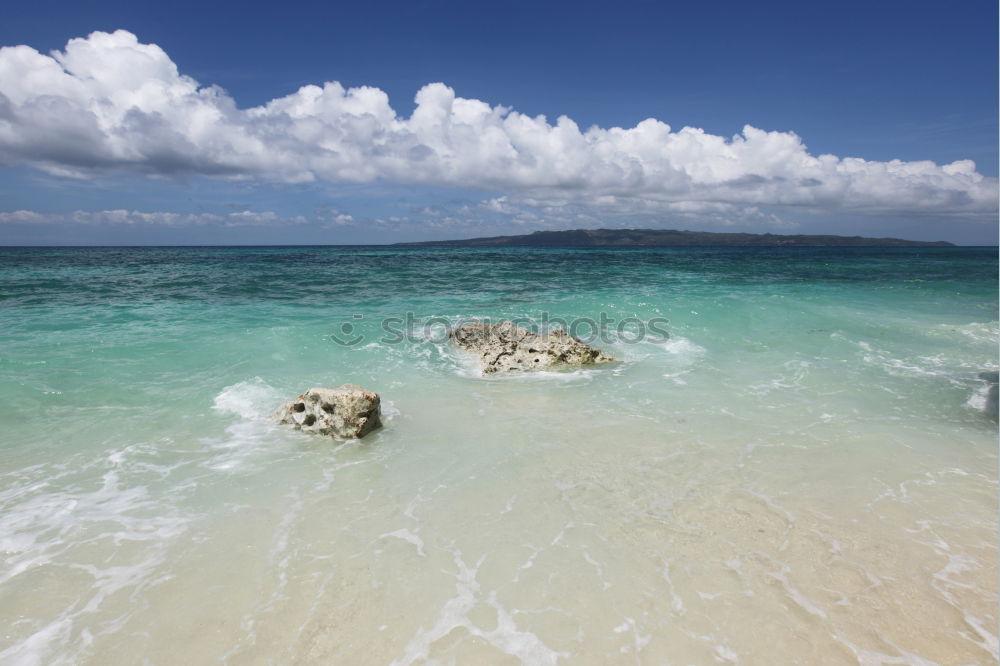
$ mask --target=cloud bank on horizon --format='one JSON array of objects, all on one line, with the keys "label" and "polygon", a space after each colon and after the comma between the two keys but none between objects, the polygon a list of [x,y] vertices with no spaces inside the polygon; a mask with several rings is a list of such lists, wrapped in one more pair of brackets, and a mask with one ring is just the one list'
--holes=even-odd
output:
[{"label": "cloud bank on horizon", "polygon": [[0,164],[30,166],[61,177],[90,178],[117,172],[137,172],[157,176],[192,175],[289,183],[309,182],[422,184],[506,192],[534,205],[563,204],[690,211],[763,206],[786,206],[822,212],[988,216],[997,213],[997,179],[982,176],[968,159],[941,166],[930,161],[869,161],[860,158],[810,154],[797,134],[747,127],[729,140],[688,126],[676,131],[660,120],[648,119],[631,128],[580,128],[566,115],[551,123],[543,116],[531,117],[511,109],[461,97],[443,83],[428,83],[416,94],[416,107],[409,119],[396,115],[385,92],[375,87],[344,88],[336,82],[307,86],[257,107],[241,109],[221,87],[203,86],[184,74],[158,45],[141,43],[134,34],[122,30],[69,40],[64,50],[45,55],[26,45],[0,48]]}]

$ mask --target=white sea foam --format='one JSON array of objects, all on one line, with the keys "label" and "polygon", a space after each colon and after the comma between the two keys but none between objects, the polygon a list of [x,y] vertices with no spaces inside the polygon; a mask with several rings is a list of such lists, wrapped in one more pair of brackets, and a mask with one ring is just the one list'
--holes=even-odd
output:
[{"label": "white sea foam", "polygon": [[667,379],[670,379],[674,384],[678,386],[682,386],[687,385],[688,382],[683,378],[691,372],[688,370],[681,371],[664,373],[662,376]]},{"label": "white sea foam", "polygon": [[487,381],[549,382],[574,383],[592,381],[605,368],[587,367],[572,369],[560,370],[500,373],[478,378]]},{"label": "white sea foam", "polygon": [[391,532],[385,533],[379,536],[380,539],[389,538],[393,538],[401,540],[411,544],[416,548],[418,554],[422,557],[426,557],[424,550],[424,541],[415,533],[407,528],[403,528]]},{"label": "white sea foam", "polygon": [[977,343],[983,343],[993,345],[1000,344],[1000,322],[993,321],[991,322],[972,322],[968,324],[956,326],[942,324],[937,327],[936,333],[940,335],[953,336],[958,336]]},{"label": "white sea foam", "polygon": [[214,398],[213,408],[221,413],[238,416],[238,420],[226,427],[224,436],[205,437],[200,440],[213,455],[201,463],[206,467],[217,472],[251,472],[265,462],[269,455],[273,455],[278,446],[278,429],[269,423],[269,416],[286,397],[258,376],[226,387]]},{"label": "white sea foam", "polygon": [[214,398],[213,408],[221,412],[235,414],[244,419],[256,421],[263,421],[280,405],[283,398],[282,394],[258,376],[226,387]]},{"label": "white sea foam", "polygon": [[677,368],[691,368],[705,357],[707,350],[689,339],[675,335],[665,339],[649,336],[639,341],[631,342],[616,340],[612,334],[612,341],[602,349],[607,353],[620,361],[615,367],[615,372],[620,372],[626,368],[652,360]]},{"label": "white sea foam", "polygon": [[[162,579],[170,544],[186,532],[194,517],[152,493],[147,486],[129,481],[133,455],[147,451],[135,446],[115,451],[86,465],[83,469],[63,467],[36,468],[35,473],[44,475],[46,481],[10,485],[0,496],[0,538],[3,566],[0,570],[0,587],[44,569],[54,576],[65,575],[67,590],[72,590],[75,599],[58,609],[47,622],[34,620],[11,631],[9,637],[20,636],[0,653],[0,662],[23,664],[71,663],[81,661],[94,637],[112,634],[122,626],[131,611],[126,609],[106,611],[110,597],[124,589],[135,595]],[[75,480],[81,472],[97,472],[103,468],[103,474],[85,483]],[[100,614],[103,620],[97,625],[87,618]],[[127,556],[117,548],[128,544]],[[75,572],[86,574],[86,584]],[[22,626],[32,627],[25,635]]]},{"label": "white sea foam", "polygon": [[[570,655],[552,650],[534,633],[519,629],[511,612],[498,602],[495,592],[484,596],[477,578],[477,574],[485,559],[485,555],[472,568],[465,563],[459,551],[452,551],[457,572],[454,576],[456,589],[455,596],[448,600],[438,612],[434,623],[429,629],[421,628],[407,644],[402,657],[393,661],[393,665],[406,665],[429,660],[431,645],[457,628],[463,628],[472,635],[483,639],[496,648],[519,659],[525,664],[556,664],[560,658]],[[495,629],[485,630],[474,623],[468,615],[478,603],[493,608],[497,616],[497,625]]]},{"label": "white sea foam", "polygon": [[985,411],[987,408],[988,397],[990,390],[990,385],[984,385],[975,389],[968,399],[966,405],[971,408],[980,411]]},{"label": "white sea foam", "polygon": [[800,358],[782,363],[783,372],[776,377],[768,381],[755,384],[748,386],[755,395],[765,396],[774,391],[797,391],[805,387],[805,381],[811,370],[813,364]]},{"label": "white sea foam", "polygon": [[706,349],[690,340],[686,338],[678,336],[674,336],[662,342],[652,342],[650,343],[658,346],[673,355],[683,357],[687,359],[693,359],[706,353]]},{"label": "white sea foam", "polygon": [[394,401],[382,399],[380,409],[383,422],[390,422],[401,415],[401,411],[396,406]]}]

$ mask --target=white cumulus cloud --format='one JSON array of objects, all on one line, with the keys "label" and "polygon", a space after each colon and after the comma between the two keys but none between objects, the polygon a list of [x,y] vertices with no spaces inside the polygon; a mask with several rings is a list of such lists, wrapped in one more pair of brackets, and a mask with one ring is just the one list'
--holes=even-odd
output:
[{"label": "white cumulus cloud", "polygon": [[184,76],[161,47],[141,43],[134,35],[123,30],[70,40],[64,50],[45,55],[28,46],[0,47],[0,164],[27,165],[58,175],[84,178],[124,170],[160,175],[185,174],[290,182],[413,183],[504,191],[528,200],[579,203],[632,202],[641,207],[660,206],[679,211],[731,206],[790,206],[805,210],[989,215],[997,210],[997,179],[982,176],[968,159],[941,166],[929,161],[878,161],[811,154],[795,133],[763,130],[747,125],[740,134],[726,139],[689,126],[676,130],[656,119],[647,119],[631,128],[581,128],[569,117],[528,116],[508,108],[459,97],[443,83],[429,83],[416,93],[416,108],[409,118],[397,116],[384,92],[371,86],[347,89],[335,82],[308,86],[258,107],[240,109],[225,91]]}]

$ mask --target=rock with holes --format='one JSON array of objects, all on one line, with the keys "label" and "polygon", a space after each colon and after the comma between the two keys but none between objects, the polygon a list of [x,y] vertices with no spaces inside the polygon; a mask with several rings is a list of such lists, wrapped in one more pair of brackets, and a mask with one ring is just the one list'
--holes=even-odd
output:
[{"label": "rock with holes", "polygon": [[380,398],[378,394],[350,384],[346,384],[336,388],[312,388],[296,398],[285,403],[273,414],[272,419],[275,423],[292,425],[302,431],[346,439],[361,438],[381,426],[380,413]]},{"label": "rock with holes", "polygon": [[483,375],[501,373],[531,371],[554,366],[578,366],[612,362],[616,360],[597,349],[593,348],[578,340],[562,329],[558,329],[545,334],[539,334],[505,321],[494,324],[479,322],[466,323],[453,331],[450,336],[459,347],[477,355]]}]

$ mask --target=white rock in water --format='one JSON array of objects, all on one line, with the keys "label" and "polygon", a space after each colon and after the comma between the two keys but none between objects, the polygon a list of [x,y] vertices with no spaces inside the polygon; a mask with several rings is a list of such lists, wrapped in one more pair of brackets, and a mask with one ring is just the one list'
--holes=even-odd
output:
[{"label": "white rock in water", "polygon": [[296,398],[285,403],[271,416],[276,424],[289,424],[302,431],[347,439],[361,438],[381,426],[380,413],[380,398],[378,394],[350,384],[346,384],[336,388],[312,388]]},{"label": "white rock in water", "polygon": [[506,321],[495,324],[476,322],[464,324],[451,333],[451,338],[463,349],[478,355],[483,375],[505,372],[530,371],[553,366],[564,365],[577,366],[616,361],[602,352],[583,343],[560,328],[547,334],[539,334]]}]

